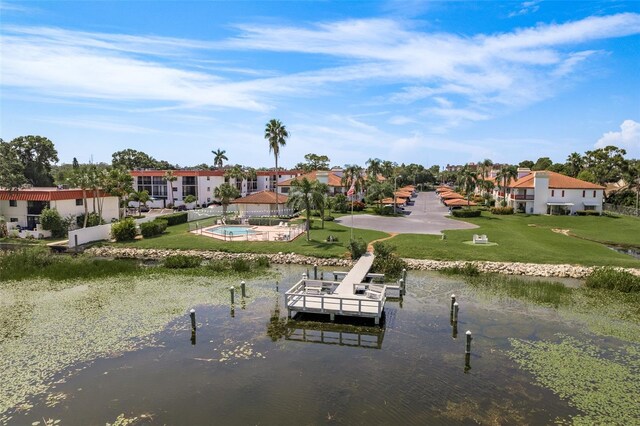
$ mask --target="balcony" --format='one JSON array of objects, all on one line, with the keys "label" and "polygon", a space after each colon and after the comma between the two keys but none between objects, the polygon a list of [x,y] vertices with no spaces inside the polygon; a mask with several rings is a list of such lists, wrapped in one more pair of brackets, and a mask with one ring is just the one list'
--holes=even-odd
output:
[{"label": "balcony", "polygon": [[534,195],[532,194],[511,194],[510,198],[513,200],[534,200]]}]

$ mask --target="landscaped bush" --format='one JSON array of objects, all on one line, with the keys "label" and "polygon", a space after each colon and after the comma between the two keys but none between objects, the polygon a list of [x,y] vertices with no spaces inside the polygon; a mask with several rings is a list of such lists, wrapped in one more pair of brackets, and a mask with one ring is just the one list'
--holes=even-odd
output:
[{"label": "landscaped bush", "polygon": [[40,223],[43,229],[51,231],[53,237],[58,238],[65,237],[68,233],[68,225],[55,208],[53,209],[46,208],[42,210],[40,217]]},{"label": "landscaped bush", "polygon": [[355,201],[349,204],[349,209],[353,209],[353,211],[355,211],[359,212],[364,210],[366,206],[365,203],[359,201]]},{"label": "landscaped bush", "polygon": [[188,213],[186,212],[178,212],[180,213],[176,213],[165,215],[160,216],[156,219],[163,219],[167,221],[167,226],[172,226],[180,224],[185,223],[188,221]]},{"label": "landscaped bush", "polygon": [[375,208],[374,206],[374,213],[384,216],[390,216],[394,214],[393,207],[391,206],[386,206],[380,207],[376,206]]},{"label": "landscaped bush", "polygon": [[324,217],[324,220],[330,222],[335,220],[335,217],[330,215],[328,215]]},{"label": "landscaped bush", "polygon": [[631,292],[640,292],[640,278],[628,272],[617,270],[611,267],[602,267],[594,270],[590,276],[588,276],[585,283],[588,288],[599,288],[615,290],[628,293]]},{"label": "landscaped bush", "polygon": [[134,240],[137,234],[135,221],[131,218],[126,218],[122,220],[113,224],[112,223],[111,233],[112,237],[117,241],[127,241]]},{"label": "landscaped bush", "polygon": [[352,259],[355,260],[361,257],[365,253],[367,249],[367,245],[365,241],[361,239],[357,240],[353,239],[349,242],[348,247]]},{"label": "landscaped bush", "polygon": [[513,207],[507,206],[505,207],[495,207],[491,208],[491,213],[497,215],[509,215],[514,214],[514,210]]},{"label": "landscaped bush", "polygon": [[460,209],[456,209],[451,212],[452,216],[462,218],[479,217],[481,216],[481,212],[480,210]]},{"label": "landscaped bush", "polygon": [[340,213],[345,213],[348,211],[349,207],[347,197],[343,194],[337,194],[331,199],[331,203],[333,206],[333,211]]},{"label": "landscaped bush", "polygon": [[241,223],[240,219],[231,219],[228,218],[224,220],[227,225],[240,225]]},{"label": "landscaped bush", "polygon": [[162,234],[166,229],[168,225],[167,220],[161,219],[157,219],[152,221],[143,223],[140,225],[142,237],[147,238]]},{"label": "landscaped bush", "polygon": [[574,212],[579,216],[599,216],[601,215],[598,211],[592,210],[581,210]]},{"label": "landscaped bush", "polygon": [[[87,223],[87,227],[91,227],[100,225],[105,224],[105,222],[98,214],[94,212],[89,212],[88,215]],[[84,214],[80,214],[82,215],[77,216],[76,223],[78,227],[83,227],[84,223]]]},{"label": "landscaped bush", "polygon": [[164,259],[163,266],[167,268],[175,269],[194,268],[199,267],[202,262],[200,258],[195,256],[181,255],[172,255]]}]

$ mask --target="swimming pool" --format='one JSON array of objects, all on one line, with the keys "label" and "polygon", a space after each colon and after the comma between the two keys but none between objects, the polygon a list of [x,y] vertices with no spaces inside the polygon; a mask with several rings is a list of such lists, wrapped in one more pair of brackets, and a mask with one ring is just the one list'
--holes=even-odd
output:
[{"label": "swimming pool", "polygon": [[257,232],[250,226],[245,226],[239,225],[235,226],[227,225],[222,225],[209,228],[205,229],[204,231],[210,233],[222,236],[227,235],[227,236],[236,235],[241,235],[254,234]]}]

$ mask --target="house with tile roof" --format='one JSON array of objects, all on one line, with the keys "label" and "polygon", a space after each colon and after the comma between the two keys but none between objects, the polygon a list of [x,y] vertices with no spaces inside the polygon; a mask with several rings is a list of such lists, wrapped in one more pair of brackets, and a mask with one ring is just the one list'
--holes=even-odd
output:
[{"label": "house with tile roof", "polygon": [[[587,210],[602,212],[604,193],[605,187],[550,171],[533,171],[521,177],[507,186],[506,197],[507,204],[515,210],[532,214],[575,214],[576,211]],[[499,199],[504,198],[504,193],[498,193]]]},{"label": "house with tile roof", "polygon": [[[0,189],[0,216],[4,217],[10,230],[19,226],[21,229],[34,230],[39,228],[41,212],[46,208],[56,209],[63,218],[70,216],[78,216],[84,214],[83,190],[79,189],[64,189],[53,187],[34,187],[15,190]],[[99,191],[98,196],[102,205],[102,215],[104,220],[108,222],[119,217],[118,198]],[[86,194],[89,212],[93,212],[94,200],[94,192],[87,190]]]},{"label": "house with tile roof", "polygon": [[279,193],[288,194],[294,181],[306,178],[310,181],[316,181],[327,184],[329,187],[329,195],[334,195],[340,193],[346,193],[348,189],[342,185],[342,175],[332,170],[316,170],[279,183]]}]

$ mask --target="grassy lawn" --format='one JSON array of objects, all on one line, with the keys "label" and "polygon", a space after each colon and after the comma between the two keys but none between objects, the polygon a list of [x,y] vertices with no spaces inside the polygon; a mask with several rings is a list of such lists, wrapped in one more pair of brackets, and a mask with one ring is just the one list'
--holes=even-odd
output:
[{"label": "grassy lawn", "polygon": [[[439,236],[410,234],[399,235],[389,241],[397,247],[399,256],[410,258],[423,258],[443,260],[475,260],[544,263],[559,263],[640,267],[640,261],[609,249],[596,242],[586,240],[582,238],[609,243],[640,246],[640,219],[621,217],[531,216],[522,215],[504,216],[495,216],[483,211],[482,217],[464,220],[477,225],[481,228],[468,230],[445,231],[447,238],[443,241]],[[496,242],[498,246],[477,246],[463,243],[472,240],[473,234],[486,234],[491,242]],[[560,229],[567,229],[578,238],[552,232],[553,228]]]},{"label": "grassy lawn", "polygon": [[[111,243],[117,247],[130,247],[143,248],[212,250],[230,252],[265,253],[294,252],[298,254],[322,257],[343,257],[347,251],[346,246],[350,238],[350,228],[331,222],[325,222],[325,229],[319,229],[321,222],[317,219],[311,232],[311,241],[307,242],[305,235],[301,235],[293,241],[289,242],[228,242],[204,236],[195,235],[188,232],[188,223],[169,227],[162,236],[125,243]],[[361,238],[367,242],[389,236],[385,233],[377,231],[354,229],[354,238]],[[329,243],[325,242],[329,234],[338,238],[338,242]]]}]

